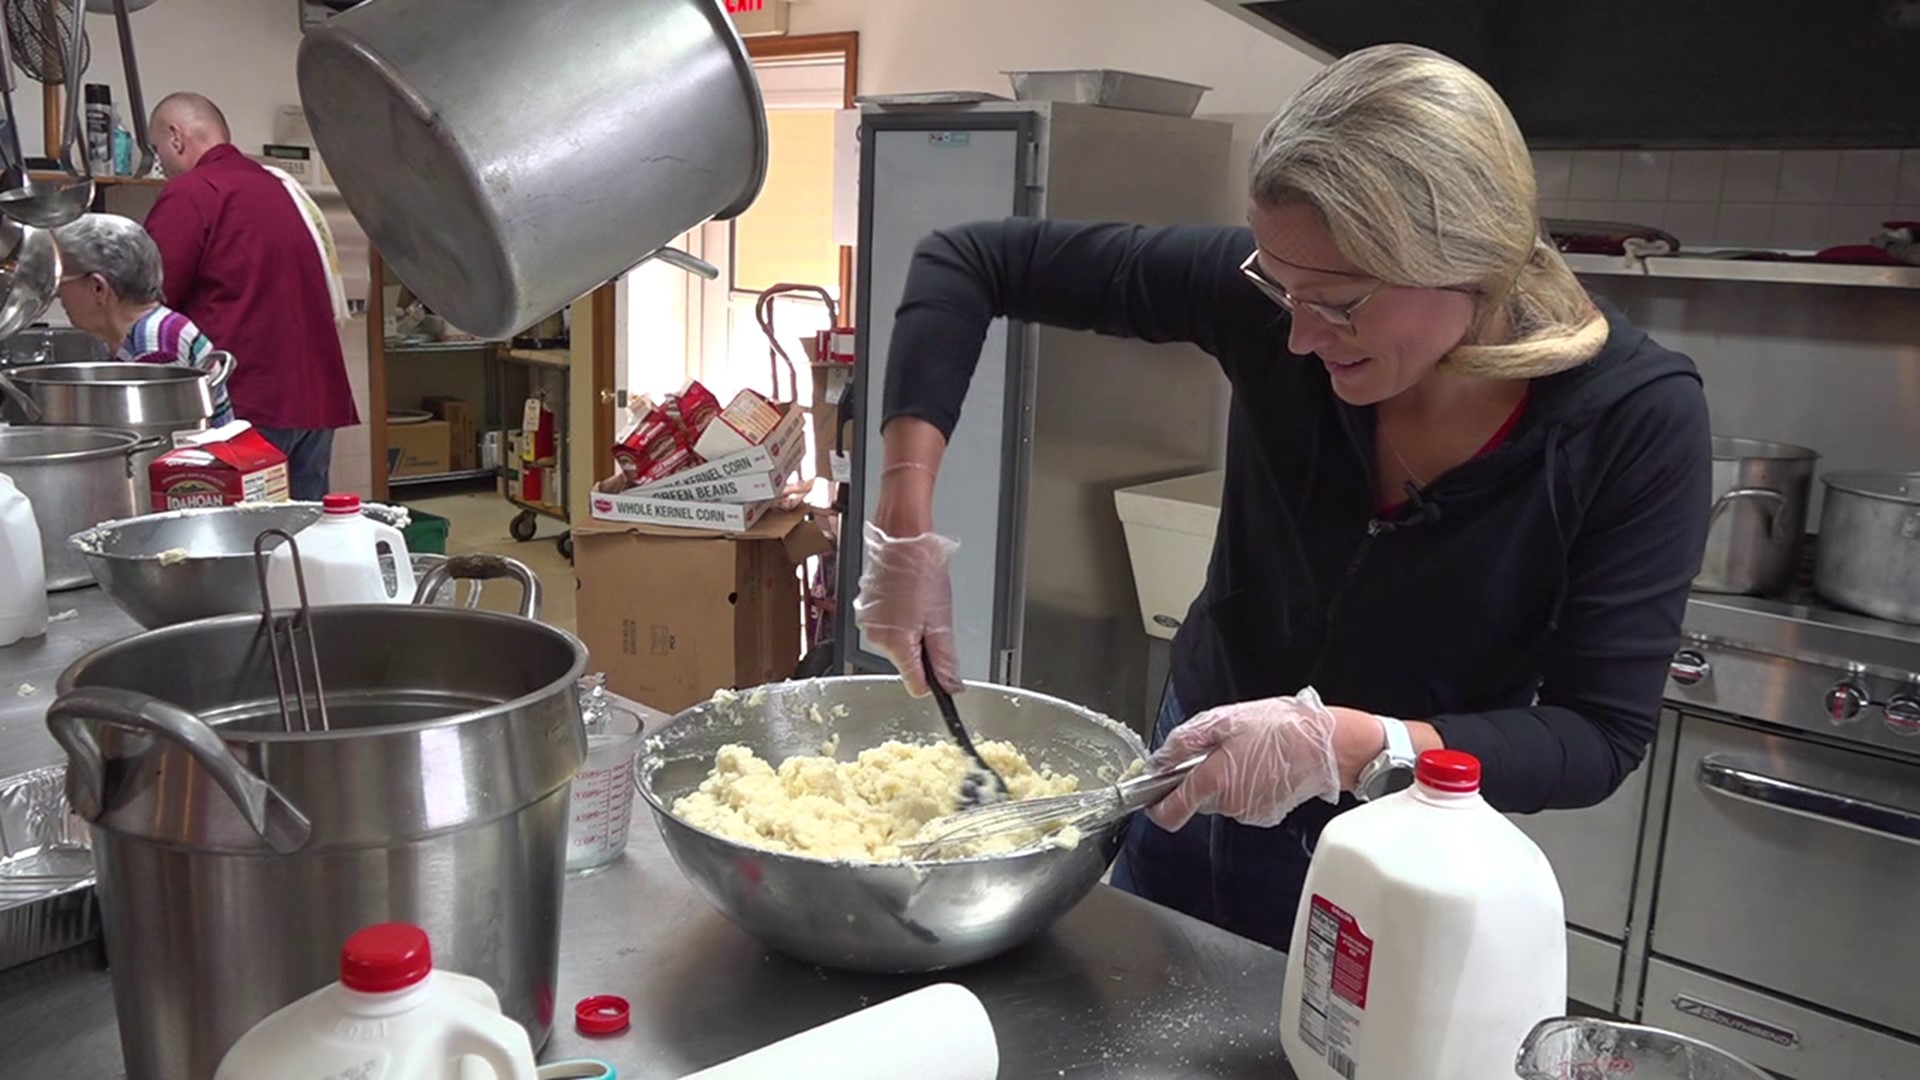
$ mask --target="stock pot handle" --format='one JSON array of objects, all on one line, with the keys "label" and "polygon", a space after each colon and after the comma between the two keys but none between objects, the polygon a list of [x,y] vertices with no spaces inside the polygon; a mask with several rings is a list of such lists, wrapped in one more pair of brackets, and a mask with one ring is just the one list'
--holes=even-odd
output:
[{"label": "stock pot handle", "polygon": [[1749,500],[1764,504],[1768,509],[1768,530],[1770,534],[1777,530],[1784,518],[1785,497],[1780,491],[1758,488],[1738,488],[1726,492],[1715,501],[1710,514],[1710,526],[1729,508],[1737,501]]},{"label": "stock pot handle", "polygon": [[232,353],[222,350],[215,350],[207,354],[207,360],[211,366],[208,373],[208,391],[217,390],[227,382],[236,367],[236,361]]},{"label": "stock pot handle", "polygon": [[48,710],[47,725],[54,739],[68,752],[67,791],[72,808],[84,819],[98,824],[106,809],[106,767],[95,730],[97,724],[110,724],[175,743],[211,775],[257,834],[278,853],[290,853],[303,847],[311,835],[310,820],[264,780],[246,769],[230,752],[213,728],[190,712],[145,694],[121,689],[88,686],[63,693]]},{"label": "stock pot handle", "polygon": [[491,554],[464,554],[450,557],[431,568],[418,583],[413,601],[417,605],[427,605],[449,579],[486,580],[508,578],[520,583],[523,592],[519,615],[531,619],[539,617],[540,587],[537,579],[526,565],[513,559]]},{"label": "stock pot handle", "polygon": [[4,373],[0,373],[0,398],[10,398],[20,405],[29,423],[39,422],[43,416],[43,410],[35,400],[8,377]]},{"label": "stock pot handle", "polygon": [[642,264],[648,261],[657,260],[708,280],[717,280],[719,273],[718,268],[704,260],[673,247],[662,247],[641,260]]}]

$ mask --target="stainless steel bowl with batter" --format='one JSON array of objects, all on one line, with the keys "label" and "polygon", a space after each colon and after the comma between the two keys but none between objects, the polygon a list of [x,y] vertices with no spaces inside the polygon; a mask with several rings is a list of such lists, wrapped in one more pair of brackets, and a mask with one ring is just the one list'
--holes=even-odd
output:
[{"label": "stainless steel bowl with batter", "polygon": [[[67,544],[84,557],[96,580],[112,600],[148,630],[217,615],[259,611],[261,600],[253,553],[254,540],[263,532],[275,528],[295,535],[321,518],[322,506],[313,502],[286,502],[175,510],[102,523],[70,537]],[[363,513],[400,528],[403,512],[380,504],[366,504]]]},{"label": "stainless steel bowl with batter", "polygon": [[[955,861],[873,863],[822,859],[760,850],[697,828],[675,817],[671,806],[709,776],[717,750],[729,743],[743,745],[774,765],[795,755],[816,755],[837,735],[836,757],[846,760],[889,739],[929,743],[949,738],[932,700],[910,698],[896,677],[866,676],[776,684],[741,693],[735,701],[705,702],[679,714],[643,745],[636,781],[678,866],[710,903],[752,935],[781,952],[827,967],[878,973],[925,972],[979,962],[1029,940],[1073,908],[1095,886],[1120,847],[1124,823],[1089,831],[1071,848],[1045,847]],[[1034,764],[1078,776],[1083,790],[1118,779],[1146,750],[1136,734],[1094,711],[1031,691],[971,682],[959,705],[975,738],[1009,741]]]}]

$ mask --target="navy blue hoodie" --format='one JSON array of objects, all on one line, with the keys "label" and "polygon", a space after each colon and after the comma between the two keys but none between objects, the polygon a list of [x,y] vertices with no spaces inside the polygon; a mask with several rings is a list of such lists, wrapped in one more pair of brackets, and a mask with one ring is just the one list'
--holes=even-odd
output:
[{"label": "navy blue hoodie", "polygon": [[[1322,365],[1287,351],[1288,318],[1238,271],[1255,242],[1246,228],[1156,228],[1012,218],[934,233],[917,249],[891,340],[885,414],[918,416],[951,433],[989,322],[996,316],[1162,342],[1193,342],[1216,358],[1232,384],[1224,498],[1206,585],[1174,640],[1173,689],[1187,716],[1213,706],[1317,688],[1327,702],[1435,725],[1445,742],[1482,760],[1486,799],[1506,812],[1589,806],[1607,797],[1642,759],[1655,729],[1668,664],[1678,643],[1689,584],[1699,567],[1711,500],[1711,447],[1706,403],[1695,367],[1602,305],[1611,333],[1602,351],[1585,365],[1534,381],[1518,424],[1499,447],[1445,473],[1391,514],[1376,513],[1372,411],[1340,402]],[[1307,853],[1335,808],[1316,800],[1270,831],[1209,820],[1176,837],[1138,829],[1128,855],[1192,879],[1207,864],[1205,883],[1135,865],[1136,875],[1162,882],[1146,894],[1284,949]]]}]

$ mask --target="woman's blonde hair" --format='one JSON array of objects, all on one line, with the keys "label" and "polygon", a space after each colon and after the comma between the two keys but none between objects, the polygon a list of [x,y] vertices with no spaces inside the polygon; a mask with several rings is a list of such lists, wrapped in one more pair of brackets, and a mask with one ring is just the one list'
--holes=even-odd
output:
[{"label": "woman's blonde hair", "polygon": [[1532,159],[1510,111],[1489,84],[1460,63],[1425,48],[1391,43],[1354,52],[1318,72],[1267,125],[1251,158],[1251,197],[1266,206],[1308,203],[1321,212],[1340,250],[1365,274],[1392,285],[1471,289],[1480,299],[1479,315],[1463,341],[1441,360],[1445,370],[1496,378],[1527,379],[1570,369],[1592,358],[1607,340],[1607,323],[1539,225]]}]

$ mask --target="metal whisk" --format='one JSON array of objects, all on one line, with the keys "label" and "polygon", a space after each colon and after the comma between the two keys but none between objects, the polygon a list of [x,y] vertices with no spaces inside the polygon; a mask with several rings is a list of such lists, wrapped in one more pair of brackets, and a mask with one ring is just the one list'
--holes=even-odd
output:
[{"label": "metal whisk", "polygon": [[[297,543],[292,534],[280,529],[269,529],[257,535],[253,548],[262,604],[263,631],[273,664],[279,706],[286,731],[329,731],[330,725],[302,563]],[[299,606],[284,617],[276,616],[269,584],[269,561],[267,543],[273,537],[279,537],[289,547]],[[318,722],[316,728],[308,708],[307,673],[302,670],[299,637],[303,631],[305,636],[307,668],[310,672]],[[289,708],[287,667],[291,668],[295,706]],[[281,634],[284,627],[287,654],[283,665]],[[297,710],[298,726],[294,722]]]},{"label": "metal whisk", "polygon": [[1163,799],[1207,758],[1204,754],[1157,773],[1133,778],[1095,790],[963,809],[934,824],[939,826],[929,837],[901,844],[902,851],[916,860],[958,857],[980,843],[1003,838],[1026,844],[1070,826],[1085,830],[1102,828]]}]

